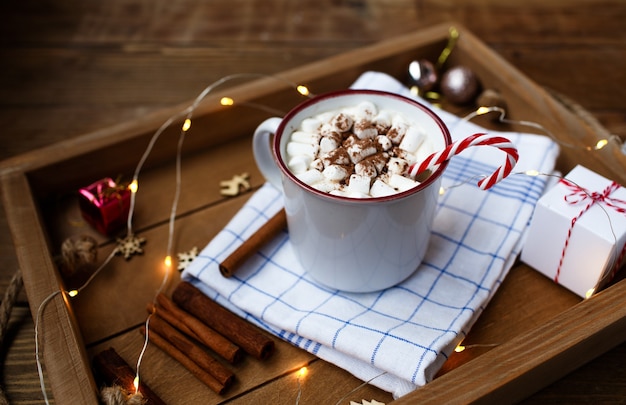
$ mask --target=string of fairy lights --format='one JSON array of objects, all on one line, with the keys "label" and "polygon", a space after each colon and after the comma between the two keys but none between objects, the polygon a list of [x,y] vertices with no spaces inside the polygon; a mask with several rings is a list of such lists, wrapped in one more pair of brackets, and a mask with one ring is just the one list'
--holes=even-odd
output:
[{"label": "string of fairy lights", "polygon": [[[161,283],[154,295],[153,303],[156,303],[156,297],[163,292],[169,281],[171,273],[173,250],[173,240],[178,203],[180,198],[182,179],[182,152],[185,136],[191,127],[193,113],[201,102],[216,88],[230,81],[263,77],[269,77],[289,84],[303,97],[313,97],[305,85],[297,85],[277,76],[270,76],[257,73],[240,73],[223,77],[205,88],[196,98],[190,106],[167,119],[152,136],[145,150],[136,167],[131,181],[128,186],[130,193],[130,204],[125,237],[118,240],[118,248],[113,250],[80,287],[66,291],[62,290],[55,291],[42,300],[38,308],[35,320],[35,355],[40,384],[45,403],[50,404],[45,385],[39,338],[39,325],[42,318],[44,309],[53,298],[64,293],[71,298],[75,297],[90,284],[120,251],[118,249],[121,244],[128,243],[142,244],[143,239],[136,236],[133,229],[133,216],[136,204],[136,195],[139,189],[139,176],[157,141],[164,131],[178,120],[184,117],[179,136],[175,161],[175,190],[171,206],[168,224],[168,239],[166,253],[163,262],[165,269]],[[152,314],[149,314],[145,322],[146,331],[143,345],[137,360],[135,377],[133,383],[135,393],[138,393],[140,378],[141,363],[149,342],[149,325]],[[222,97],[220,101],[221,105],[226,107],[233,106],[236,102],[230,97]],[[246,103],[251,106],[257,106],[256,104]],[[270,108],[265,111],[274,112]]]},{"label": "string of fairy lights", "polygon": [[[181,195],[182,173],[182,149],[185,138],[192,126],[193,115],[200,103],[219,86],[234,80],[261,78],[271,78],[286,83],[302,97],[314,97],[307,86],[290,82],[284,78],[257,73],[241,73],[226,76],[214,82],[205,88],[188,107],[174,115],[164,122],[152,136],[134,171],[132,179],[128,186],[130,193],[130,207],[126,225],[126,237],[118,239],[118,243],[132,242],[140,244],[143,240],[135,235],[133,224],[133,215],[136,208],[136,195],[139,189],[139,178],[145,163],[159,138],[167,128],[182,120],[177,145],[175,167],[175,189],[169,214],[167,247],[163,261],[164,273],[160,284],[154,296],[154,300],[168,285],[171,275],[175,227],[178,204]],[[52,293],[42,300],[38,308],[35,320],[35,354],[41,389],[45,403],[49,404],[45,386],[39,335],[40,324],[45,307],[55,296],[65,294],[71,298],[75,297],[86,288],[120,251],[116,247],[111,252],[80,287],[70,290],[59,290]],[[461,119],[468,122],[478,116],[494,112],[499,114],[499,121],[504,124],[510,124],[531,127],[541,131],[562,146],[574,148],[575,146],[558,139],[548,130],[536,122],[506,119],[506,110],[501,107],[481,106]],[[146,331],[144,341],[136,365],[136,374],[134,380],[134,395],[139,395],[140,369],[149,341],[149,325],[152,314],[149,314],[145,322]],[[624,149],[619,137],[612,135],[610,137],[601,139],[593,145],[584,148],[589,151],[598,151],[613,143]],[[438,59],[439,67],[444,64],[458,37],[457,30],[451,30],[448,44]],[[307,374],[307,368],[303,367],[296,372],[298,387],[296,405],[300,401],[302,390],[301,382]],[[544,176],[561,177],[553,173],[541,173],[535,170],[528,170],[523,172],[511,173],[533,176]],[[220,105],[227,107],[239,105],[233,98],[225,96],[220,99]],[[243,104],[262,109],[275,114],[275,110],[265,106],[242,101]],[[463,351],[466,347],[485,346],[496,346],[492,344],[463,346],[460,342],[455,351]],[[447,189],[457,187],[472,179],[468,179],[461,183],[442,188],[440,194],[445,193]],[[379,375],[357,387],[349,394],[372,381]],[[614,238],[616,233],[612,230]],[[589,296],[594,292],[590,291]]]}]

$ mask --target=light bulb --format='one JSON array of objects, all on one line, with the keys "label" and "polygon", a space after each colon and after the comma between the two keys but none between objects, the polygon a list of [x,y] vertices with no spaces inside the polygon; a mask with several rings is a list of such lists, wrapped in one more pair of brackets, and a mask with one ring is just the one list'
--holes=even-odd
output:
[{"label": "light bulb", "polygon": [[481,115],[489,113],[492,110],[488,107],[482,106],[476,110],[476,115]]},{"label": "light bulb", "polygon": [[222,97],[220,101],[220,104],[224,106],[231,106],[234,104],[234,100],[232,98],[228,97]]},{"label": "light bulb", "polygon": [[137,180],[133,180],[129,185],[128,188],[132,193],[136,193],[138,188],[138,184]]},{"label": "light bulb", "polygon": [[304,96],[308,96],[310,94],[309,90],[306,86],[302,85],[298,85],[297,88],[296,88],[299,93]]},{"label": "light bulb", "polygon": [[540,174],[539,171],[532,169],[526,171],[523,173],[529,176],[538,176]]},{"label": "light bulb", "polygon": [[301,378],[305,377],[308,372],[308,368],[306,366],[301,368],[300,368],[297,373],[297,377],[300,378]]},{"label": "light bulb", "polygon": [[182,127],[182,131],[186,132],[190,129],[191,125],[191,121],[188,117],[184,122]]},{"label": "light bulb", "polygon": [[608,140],[606,139],[600,139],[596,144],[594,148],[595,150],[599,150],[603,148],[608,144]]}]

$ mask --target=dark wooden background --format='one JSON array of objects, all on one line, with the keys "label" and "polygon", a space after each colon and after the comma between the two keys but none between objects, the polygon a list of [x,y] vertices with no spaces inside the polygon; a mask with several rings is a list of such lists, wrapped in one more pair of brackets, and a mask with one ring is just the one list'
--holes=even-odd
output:
[{"label": "dark wooden background", "polygon": [[[537,83],[570,97],[594,115],[612,133],[626,139],[626,2],[618,0],[293,0],[111,0],[105,1],[83,0],[26,0],[0,2],[0,160],[43,146],[141,116],[149,112],[194,98],[206,85],[227,74],[238,72],[273,73],[448,20],[463,25]],[[527,403],[626,403],[626,347],[625,343],[527,399]],[[34,331],[26,296],[22,293],[12,316],[2,355],[1,383],[12,404],[42,403],[34,357]],[[4,291],[17,265],[4,214],[0,218],[0,291]]]}]

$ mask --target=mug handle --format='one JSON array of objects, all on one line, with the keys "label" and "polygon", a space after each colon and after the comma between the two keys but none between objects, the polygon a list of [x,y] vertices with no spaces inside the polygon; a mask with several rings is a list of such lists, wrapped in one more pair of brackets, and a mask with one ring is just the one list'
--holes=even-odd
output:
[{"label": "mug handle", "polygon": [[282,192],[281,172],[273,156],[271,144],[269,141],[271,135],[275,133],[282,119],[277,117],[265,119],[256,129],[253,136],[253,152],[256,163],[260,171],[267,181]]}]

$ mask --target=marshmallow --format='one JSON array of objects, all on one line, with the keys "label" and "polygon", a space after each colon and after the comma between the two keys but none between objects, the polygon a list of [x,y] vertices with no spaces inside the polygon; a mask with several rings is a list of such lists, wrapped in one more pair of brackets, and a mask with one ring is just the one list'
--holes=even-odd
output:
[{"label": "marshmallow", "polygon": [[328,193],[334,190],[336,190],[340,188],[340,187],[339,183],[331,181],[325,180],[323,180],[318,182],[311,185],[314,188],[320,191]]},{"label": "marshmallow", "polygon": [[290,141],[298,143],[313,144],[318,144],[320,140],[321,134],[302,131],[294,131],[291,136]]},{"label": "marshmallow", "polygon": [[392,142],[393,144],[398,145],[402,140],[408,128],[407,124],[403,122],[398,122],[393,124],[389,130],[386,135]]},{"label": "marshmallow", "polygon": [[417,160],[416,155],[413,154],[403,150],[398,147],[397,147],[393,150],[397,153],[395,153],[396,157],[397,157],[404,160],[410,165],[417,162]]},{"label": "marshmallow", "polygon": [[363,101],[356,106],[354,112],[355,115],[360,118],[365,118],[371,120],[379,112],[375,104],[369,101]]},{"label": "marshmallow", "polygon": [[326,125],[330,122],[336,113],[336,111],[327,111],[329,112],[324,112],[317,114],[314,118],[321,122],[323,127],[323,125]]},{"label": "marshmallow", "polygon": [[313,169],[312,169],[302,173],[295,176],[301,181],[308,185],[312,185],[322,181],[324,178],[323,174],[319,170]]},{"label": "marshmallow", "polygon": [[384,151],[388,151],[393,145],[390,139],[385,135],[378,135],[376,138],[377,143],[379,144]]},{"label": "marshmallow", "polygon": [[361,199],[366,198],[370,198],[371,196],[367,193],[357,193],[347,192],[345,196],[353,198],[359,198]]},{"label": "marshmallow", "polygon": [[346,191],[351,194],[363,194],[368,195],[370,191],[371,178],[365,176],[361,176],[357,174],[350,175],[350,180],[348,185]]},{"label": "marshmallow", "polygon": [[354,169],[356,174],[360,176],[370,178],[374,178],[378,173],[376,167],[372,161],[365,160],[360,162],[355,165]]},{"label": "marshmallow", "polygon": [[357,142],[347,148],[347,151],[351,161],[356,164],[365,158],[369,156],[373,155],[377,152],[376,147],[371,143],[361,142]]},{"label": "marshmallow", "polygon": [[410,164],[405,160],[397,157],[393,157],[389,159],[386,165],[387,167],[387,172],[390,174],[397,174],[401,175],[406,172]]},{"label": "marshmallow", "polygon": [[403,176],[399,174],[392,174],[388,179],[387,184],[392,187],[399,192],[406,191],[415,187],[421,184],[418,182]]},{"label": "marshmallow", "polygon": [[288,163],[288,167],[293,173],[297,175],[306,171],[313,160],[311,156],[305,155],[297,155],[290,159]]},{"label": "marshmallow", "polygon": [[332,134],[338,134],[338,133],[335,129],[330,123],[326,122],[320,126],[319,131],[320,135],[324,137],[325,136],[332,136]]},{"label": "marshmallow", "polygon": [[330,152],[336,149],[340,146],[340,142],[334,137],[325,136],[321,138],[320,143],[320,153],[325,154]]},{"label": "marshmallow", "polygon": [[349,131],[352,127],[354,121],[350,116],[344,113],[340,113],[333,117],[330,123],[335,130],[341,132],[345,132]]},{"label": "marshmallow", "polygon": [[408,128],[399,146],[402,149],[408,152],[412,153],[416,152],[424,140],[424,134],[421,129],[413,125]]},{"label": "marshmallow", "polygon": [[378,131],[375,125],[371,121],[364,119],[355,122],[353,126],[353,131],[356,136],[360,139],[367,139],[374,138],[378,135]]},{"label": "marshmallow", "polygon": [[368,157],[363,161],[367,161],[373,163],[376,169],[377,173],[382,173],[385,167],[387,160],[390,157],[385,153],[378,153],[376,154]]},{"label": "marshmallow", "polygon": [[431,142],[427,140],[427,141],[423,142],[421,146],[419,148],[415,153],[415,161],[417,161],[421,162],[425,160],[430,155],[435,152],[433,146]]},{"label": "marshmallow", "polygon": [[308,144],[296,142],[289,142],[287,145],[286,151],[289,156],[306,155],[312,157],[310,158],[315,158],[319,150],[319,145],[315,144]]},{"label": "marshmallow", "polygon": [[382,110],[378,114],[373,120],[374,125],[377,127],[379,133],[387,133],[392,125],[392,119],[390,111]]},{"label": "marshmallow", "polygon": [[322,160],[323,159],[317,158],[311,162],[309,168],[311,169],[315,169],[321,172],[322,171],[324,170],[324,164]]},{"label": "marshmallow", "polygon": [[379,179],[376,179],[372,185],[370,189],[370,193],[371,197],[382,197],[392,195],[398,193],[395,189]]},{"label": "marshmallow", "polygon": [[322,173],[326,179],[330,181],[339,182],[346,179],[349,174],[347,169],[343,166],[332,164],[325,168]]},{"label": "marshmallow", "polygon": [[313,133],[317,133],[317,132],[320,128],[322,124],[323,123],[319,120],[315,118],[305,118],[300,125],[301,130],[305,132]]},{"label": "marshmallow", "polygon": [[325,168],[326,167],[332,164],[345,165],[350,165],[350,158],[347,152],[343,148],[339,148],[330,152],[323,156],[322,160]]},{"label": "marshmallow", "polygon": [[347,148],[352,145],[359,141],[359,138],[357,137],[353,134],[352,134],[347,137],[348,138],[343,139],[342,143],[342,147]]}]

